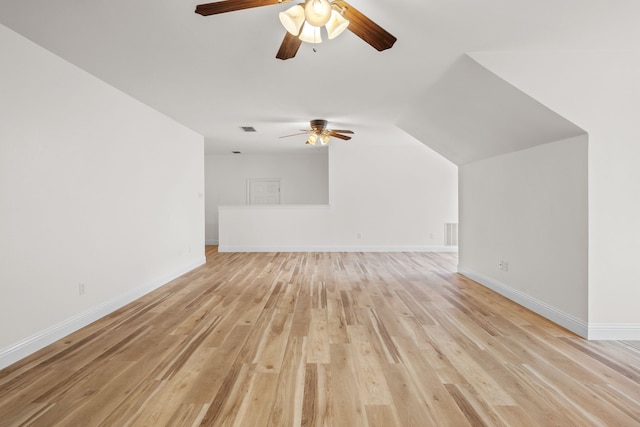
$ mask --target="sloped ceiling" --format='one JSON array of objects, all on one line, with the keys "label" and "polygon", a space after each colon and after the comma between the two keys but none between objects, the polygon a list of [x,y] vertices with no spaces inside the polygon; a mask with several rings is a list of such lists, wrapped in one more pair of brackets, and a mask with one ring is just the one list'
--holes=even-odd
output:
[{"label": "sloped ceiling", "polygon": [[[232,150],[257,153],[308,150],[303,137],[277,138],[307,127],[309,119],[326,118],[333,127],[350,129],[384,136],[397,124],[457,163],[491,155],[508,144],[528,145],[577,130],[552,114],[465,57],[466,52],[482,51],[638,49],[640,4],[635,0],[586,1],[582,0],[486,0],[481,2],[472,0],[348,0],[351,4],[399,38],[394,47],[379,53],[349,32],[315,47],[304,43],[296,58],[282,62],[274,57],[285,33],[276,15],[291,5],[282,4],[206,17],[193,13],[199,1],[169,0],[124,0],[98,1],[60,0],[3,0],[0,4],[0,23],[205,136],[207,153],[228,153]],[[255,126],[257,133],[243,133],[240,126]],[[458,110],[455,100],[467,106]]]},{"label": "sloped ceiling", "polygon": [[412,104],[398,122],[398,126],[419,140],[423,141],[443,156],[458,165],[578,135],[585,131],[549,109],[481,66],[467,55],[459,59]]}]

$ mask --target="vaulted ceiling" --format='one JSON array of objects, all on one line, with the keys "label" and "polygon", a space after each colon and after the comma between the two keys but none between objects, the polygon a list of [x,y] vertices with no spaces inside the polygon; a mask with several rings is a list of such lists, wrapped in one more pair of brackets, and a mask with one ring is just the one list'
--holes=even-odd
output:
[{"label": "vaulted ceiling", "polygon": [[[228,153],[232,150],[257,153],[307,150],[303,137],[278,138],[308,127],[308,120],[321,117],[330,121],[330,127],[355,130],[357,135],[390,135],[397,125],[457,164],[516,148],[523,148],[582,131],[493,75],[464,54],[479,51],[568,50],[606,50],[637,49],[640,31],[637,21],[640,10],[637,0],[484,0],[348,0],[354,6],[398,38],[393,48],[379,53],[349,31],[315,47],[304,42],[295,58],[285,61],[274,58],[285,33],[277,17],[290,3],[203,17],[194,13],[195,6],[202,1],[140,0],[81,1],[77,0],[4,0],[0,2],[0,22],[79,67],[205,136],[207,153]],[[241,126],[253,126],[258,132],[244,133]]]}]

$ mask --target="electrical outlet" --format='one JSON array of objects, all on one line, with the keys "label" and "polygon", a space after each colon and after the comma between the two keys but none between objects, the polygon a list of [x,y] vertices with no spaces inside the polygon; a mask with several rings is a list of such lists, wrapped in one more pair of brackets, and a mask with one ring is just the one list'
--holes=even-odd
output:
[{"label": "electrical outlet", "polygon": [[85,288],[85,284],[84,282],[80,282],[78,286],[79,295],[81,296],[85,294],[86,289]]},{"label": "electrical outlet", "polygon": [[357,239],[362,239],[362,233],[360,232],[358,233],[357,234]]},{"label": "electrical outlet", "polygon": [[499,269],[502,271],[508,271],[508,262],[505,260],[500,260],[499,265]]}]

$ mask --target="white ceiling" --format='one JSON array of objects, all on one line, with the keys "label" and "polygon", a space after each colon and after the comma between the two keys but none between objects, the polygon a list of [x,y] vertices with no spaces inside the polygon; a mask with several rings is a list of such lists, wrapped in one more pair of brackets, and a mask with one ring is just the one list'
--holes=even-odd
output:
[{"label": "white ceiling", "polygon": [[[490,81],[471,66],[460,66],[466,52],[483,51],[636,49],[640,34],[640,2],[633,0],[348,0],[351,4],[398,38],[395,47],[380,53],[348,31],[336,39],[322,43],[314,54],[311,45],[303,44],[295,58],[282,62],[274,57],[285,34],[277,15],[291,4],[275,5],[205,17],[193,13],[199,1],[161,0],[0,0],[0,22],[99,78],[204,135],[207,153],[230,153],[233,149],[248,153],[308,150],[303,137],[277,138],[308,127],[309,119],[326,118],[332,128],[353,129],[357,135],[389,135],[400,121],[406,131],[421,126],[434,132],[411,132],[428,145],[438,145],[427,139],[448,121],[437,105],[469,101],[468,91],[458,90]],[[486,120],[474,122],[474,113],[468,110],[459,118],[467,121],[465,129],[475,132]],[[524,133],[508,128],[526,125],[526,119],[505,124],[504,140]],[[466,148],[437,150],[456,163],[468,161],[455,157]],[[531,114],[547,114],[533,100]],[[255,126],[257,133],[244,133],[240,126]],[[468,136],[463,132],[453,138],[451,143]],[[505,98],[511,103],[514,95],[510,91]],[[491,139],[500,138],[494,128]],[[557,118],[549,116],[552,128]],[[523,106],[523,118],[530,111]],[[484,96],[481,91],[472,96]]]}]

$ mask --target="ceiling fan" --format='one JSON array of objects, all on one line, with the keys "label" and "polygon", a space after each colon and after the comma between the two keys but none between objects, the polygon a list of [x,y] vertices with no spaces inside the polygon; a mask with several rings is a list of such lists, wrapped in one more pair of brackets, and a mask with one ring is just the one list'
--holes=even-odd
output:
[{"label": "ceiling fan", "polygon": [[[320,27],[325,26],[329,39],[334,38],[347,28],[367,43],[379,51],[391,48],[397,39],[373,21],[343,0],[306,0],[305,2],[297,4],[288,10],[280,13],[280,20],[287,31],[283,41],[277,53],[276,58],[284,60],[294,58],[303,40],[312,43],[321,43]],[[292,0],[224,0],[215,2],[197,5],[195,13],[205,16],[258,7],[290,2]]]},{"label": "ceiling fan", "polygon": [[279,137],[283,138],[305,134],[309,134],[306,144],[314,145],[319,141],[321,145],[326,145],[332,136],[344,140],[350,140],[352,137],[342,134],[354,134],[354,132],[350,130],[336,130],[327,128],[328,124],[327,120],[321,119],[315,119],[310,121],[310,129],[301,129],[301,133],[299,133]]}]

